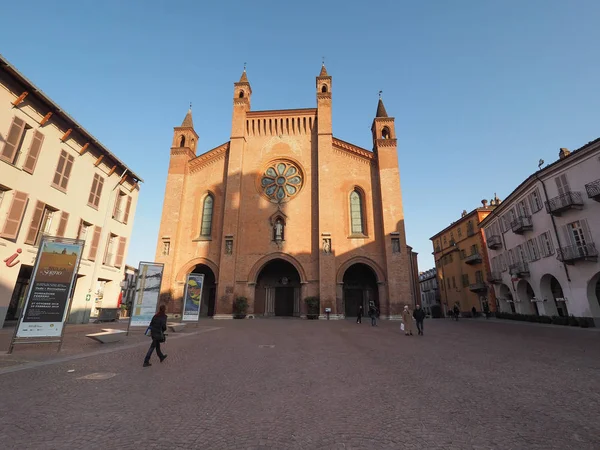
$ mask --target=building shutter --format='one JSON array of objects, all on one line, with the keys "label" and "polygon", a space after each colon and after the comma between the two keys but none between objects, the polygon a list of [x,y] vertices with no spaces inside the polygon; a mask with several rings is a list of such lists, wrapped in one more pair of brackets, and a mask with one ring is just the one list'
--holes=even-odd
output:
[{"label": "building shutter", "polygon": [[95,197],[94,206],[98,207],[103,187],[104,180],[102,177],[98,176],[98,184],[96,189],[96,193]]},{"label": "building shutter", "polygon": [[23,170],[33,175],[37,162],[41,149],[44,138],[43,134],[36,130],[33,137],[25,162],[23,166]]},{"label": "building shutter", "polygon": [[90,205],[97,206],[96,203],[96,194],[98,183],[98,177],[96,173],[93,178],[93,182],[92,185],[88,199],[88,204]]},{"label": "building shutter", "polygon": [[126,224],[127,224],[130,212],[130,211],[132,200],[131,196],[127,196],[127,201],[123,219],[123,223]]},{"label": "building shutter", "polygon": [[36,205],[31,223],[28,232],[27,236],[24,243],[31,245],[35,244],[36,239],[42,219],[45,206],[45,203],[38,201]]},{"label": "building shutter", "polygon": [[65,168],[60,186],[61,188],[66,189],[67,189],[69,179],[73,164],[74,160],[73,156],[72,155],[68,155],[66,159],[66,163]]},{"label": "building shutter", "polygon": [[121,194],[120,190],[117,194],[114,205],[113,209],[112,218],[117,219],[118,219],[117,214],[118,211],[120,206],[121,198]]},{"label": "building shutter", "polygon": [[57,232],[57,236],[62,237],[66,236],[65,235],[66,227],[68,222],[69,214],[68,212],[64,211],[63,211],[60,216],[60,220]]},{"label": "building shutter", "polygon": [[84,224],[84,223],[83,219],[80,219],[80,220],[76,237],[79,241],[81,234],[83,228]]},{"label": "building shutter", "polygon": [[61,152],[53,180],[53,185],[59,188],[65,164],[67,155],[65,151],[61,151]]},{"label": "building shutter", "polygon": [[564,239],[565,237],[565,246],[568,246],[575,245],[575,242],[569,225],[564,225],[562,228]]},{"label": "building shutter", "polygon": [[579,221],[583,231],[584,239],[586,244],[591,244],[593,241],[592,237],[590,233],[589,225],[588,224],[587,219],[580,219],[580,221]]},{"label": "building shutter", "polygon": [[124,237],[120,237],[119,240],[118,248],[116,258],[114,263],[115,267],[121,267],[123,263],[124,256],[126,245],[126,238]]},{"label": "building shutter", "polygon": [[15,190],[14,195],[7,218],[0,236],[7,239],[16,239],[23,218],[28,198],[28,194]]},{"label": "building shutter", "polygon": [[1,158],[13,165],[16,155],[17,151],[21,143],[22,138],[25,127],[25,122],[21,119],[15,116],[11,125],[2,151],[0,154],[0,158]]},{"label": "building shutter", "polygon": [[100,239],[101,231],[101,227],[95,226],[94,229],[94,234],[91,242],[90,251],[88,257],[88,259],[94,261],[96,258]]},{"label": "building shutter", "polygon": [[559,195],[562,195],[569,191],[569,187],[568,182],[566,176],[566,174],[561,174],[561,175],[555,178]]}]

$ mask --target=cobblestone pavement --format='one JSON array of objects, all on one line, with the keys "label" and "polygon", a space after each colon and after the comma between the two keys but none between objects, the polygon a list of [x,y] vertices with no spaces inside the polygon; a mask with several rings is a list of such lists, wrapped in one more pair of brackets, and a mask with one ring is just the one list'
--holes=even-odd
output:
[{"label": "cobblestone pavement", "polygon": [[0,373],[0,440],[3,449],[394,449],[599,449],[600,437],[600,332],[562,327],[540,327],[496,321],[474,320],[428,320],[424,337],[402,335],[397,322],[384,322],[378,327],[346,321],[256,320],[207,322],[210,332],[191,331],[168,341],[165,346],[169,358],[161,365],[154,356],[152,368],[141,367],[147,342],[139,341],[84,358],[80,354],[40,367],[22,367],[11,373]]}]

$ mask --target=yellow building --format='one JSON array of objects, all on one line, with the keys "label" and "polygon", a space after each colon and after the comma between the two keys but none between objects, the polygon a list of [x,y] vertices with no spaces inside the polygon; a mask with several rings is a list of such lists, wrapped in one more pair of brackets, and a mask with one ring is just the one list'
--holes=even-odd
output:
[{"label": "yellow building", "polygon": [[430,238],[433,244],[435,261],[442,306],[445,314],[457,304],[462,314],[470,314],[474,306],[478,313],[484,311],[484,305],[488,305],[491,311],[496,311],[496,300],[494,292],[488,285],[490,270],[485,237],[478,224],[495,209],[499,201],[496,197],[488,204],[487,200],[482,201],[482,207],[475,209],[469,213],[463,211],[461,218]]}]

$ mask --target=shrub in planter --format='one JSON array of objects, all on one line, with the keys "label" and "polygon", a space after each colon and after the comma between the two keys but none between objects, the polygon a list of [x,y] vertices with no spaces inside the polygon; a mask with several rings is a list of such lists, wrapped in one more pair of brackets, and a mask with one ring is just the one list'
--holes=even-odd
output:
[{"label": "shrub in planter", "polygon": [[577,318],[572,315],[568,318],[568,324],[571,326],[579,326],[579,322]]},{"label": "shrub in planter", "polygon": [[314,320],[318,319],[320,310],[320,304],[319,297],[306,297],[305,301],[307,308],[307,319]]},{"label": "shrub in planter", "polygon": [[233,308],[234,318],[235,319],[244,319],[246,316],[248,308],[248,302],[246,297],[237,297],[234,302]]}]

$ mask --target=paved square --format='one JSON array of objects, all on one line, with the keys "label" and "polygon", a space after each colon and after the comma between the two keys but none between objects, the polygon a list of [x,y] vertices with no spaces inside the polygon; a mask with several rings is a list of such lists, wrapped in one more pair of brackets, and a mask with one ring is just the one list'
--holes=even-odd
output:
[{"label": "paved square", "polygon": [[[196,333],[193,327],[165,344],[169,358],[161,365],[154,355],[152,368],[141,367],[147,341],[82,358],[76,355],[56,363],[9,373],[0,371],[0,438],[4,449],[196,449],[567,449],[599,449],[600,443],[600,332],[596,331],[485,320],[426,320],[425,337],[401,335],[398,323],[383,322],[378,327],[346,321],[256,320],[207,322],[203,325],[220,328]],[[97,373],[116,373],[110,378],[80,379]]]}]

